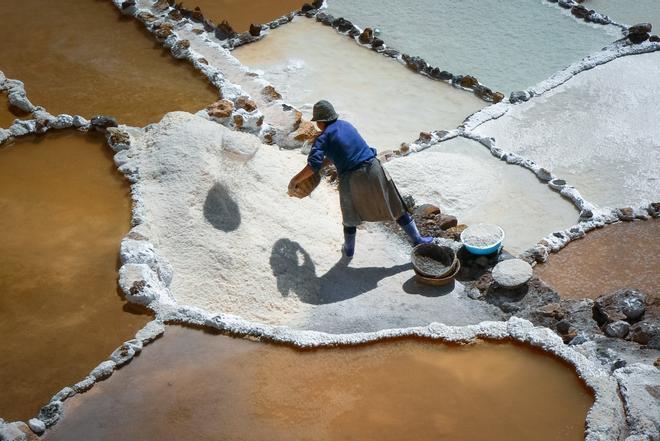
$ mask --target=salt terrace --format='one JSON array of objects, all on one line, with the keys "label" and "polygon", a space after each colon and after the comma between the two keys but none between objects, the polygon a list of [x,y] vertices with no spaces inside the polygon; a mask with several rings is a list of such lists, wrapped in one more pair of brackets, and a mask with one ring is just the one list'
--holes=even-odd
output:
[{"label": "salt terrace", "polygon": [[[657,293],[653,259],[659,213],[657,169],[660,137],[654,117],[658,114],[658,40],[645,25],[628,29],[619,22],[654,20],[643,1],[634,8],[611,10],[615,24],[595,9],[612,7],[607,0],[544,2],[479,2],[470,7],[434,2],[404,9],[398,4],[334,0],[322,12],[307,4],[301,13],[277,17],[296,4],[255,1],[244,11],[231,0],[174,5],[166,0],[63,2],[29,0],[5,7],[0,37],[9,44],[0,61],[0,202],[9,252],[0,256],[1,323],[11,342],[0,365],[0,416],[30,423],[0,421],[0,439],[41,435],[48,440],[218,436],[254,439],[289,437],[293,420],[298,438],[343,439],[386,427],[379,439],[414,433],[418,439],[435,439],[441,433],[453,439],[510,439],[514,429],[520,438],[611,440],[658,438],[657,388],[660,383]],[[358,228],[356,256],[350,260],[341,256],[342,232],[337,190],[331,172],[309,198],[294,200],[286,195],[287,180],[305,164],[304,154],[317,133],[308,120],[313,102],[329,98],[381,153],[381,159],[405,195],[422,230],[457,251],[461,266],[455,281],[444,287],[423,286],[413,275],[409,246],[394,224],[367,224]],[[472,257],[458,241],[463,224],[498,223],[507,232],[502,254]],[[537,268],[525,285],[508,289],[493,278],[493,266],[516,255]],[[130,184],[121,181],[97,132],[104,132],[116,166]],[[502,402],[485,413],[473,403]],[[351,376],[335,377],[337,370],[349,368]],[[222,19],[241,32],[232,36]],[[149,323],[143,306],[156,315]]]}]

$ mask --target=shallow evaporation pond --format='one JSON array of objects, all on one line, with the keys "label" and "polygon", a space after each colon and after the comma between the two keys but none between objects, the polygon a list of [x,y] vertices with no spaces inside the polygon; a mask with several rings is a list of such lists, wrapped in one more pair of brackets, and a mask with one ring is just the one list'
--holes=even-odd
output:
[{"label": "shallow evaporation pond", "polygon": [[488,122],[477,129],[478,133],[495,138],[499,147],[506,151],[512,151],[535,161],[577,188],[587,200],[600,206],[625,207],[656,201],[660,192],[660,180],[657,170],[660,159],[660,126],[657,122],[657,116],[660,112],[660,84],[657,80],[657,74],[660,70],[660,53],[655,53],[623,57],[582,73],[555,89],[526,103],[514,106],[501,118]]},{"label": "shallow evaporation pond", "polygon": [[427,440],[582,440],[587,411],[593,403],[592,395],[569,366],[549,355],[519,344],[480,342],[465,347],[408,339],[354,347],[301,351],[289,348],[170,326],[161,340],[146,348],[138,358],[90,391],[67,401],[63,418],[44,438],[48,441],[80,439],[109,440],[128,439],[136,441],[158,439],[290,440],[295,439],[336,440],[397,440],[404,439]]},{"label": "shallow evaporation pond", "polygon": [[219,23],[225,20],[229,22],[233,29],[238,32],[248,31],[251,24],[263,24],[272,21],[290,13],[299,10],[305,2],[304,0],[250,0],[246,2],[245,0],[189,0],[184,3],[184,6],[191,9],[196,6],[200,8],[206,19],[210,19],[215,23]]},{"label": "shallow evaporation pond", "polygon": [[9,128],[12,124],[14,120],[19,119],[25,119],[29,117],[29,113],[21,111],[20,109],[14,108],[10,108],[6,93],[0,91],[0,128]]},{"label": "shallow evaporation pond", "polygon": [[362,28],[369,26],[381,29],[381,37],[386,43],[405,53],[423,57],[432,65],[459,75],[474,75],[486,86],[506,93],[527,88],[548,77],[555,72],[593,52],[597,51],[621,36],[617,28],[606,29],[576,21],[570,14],[562,14],[555,4],[544,4],[544,0],[464,0],[458,4],[451,0],[417,0],[414,4],[392,0],[365,0],[358,2],[351,0],[329,0],[329,13],[347,18]]},{"label": "shallow evaporation pond", "polygon": [[0,149],[0,244],[0,331],[3,355],[0,360],[0,417],[10,420],[31,418],[59,390],[82,379],[124,341],[130,339],[150,318],[121,299],[117,289],[118,244],[130,227],[130,204],[128,185],[115,168],[103,137],[67,131],[19,140]]},{"label": "shallow evaporation pond", "polygon": [[470,93],[456,89],[447,84],[429,79],[413,72],[397,62],[359,46],[349,39],[336,33],[332,28],[324,26],[312,19],[298,17],[291,23],[273,31],[262,42],[237,48],[233,53],[244,65],[264,71],[265,77],[284,95],[284,100],[301,109],[307,118],[311,117],[312,104],[321,99],[326,99],[335,104],[340,116],[354,124],[373,147],[380,149],[398,148],[401,142],[417,139],[419,132],[455,128],[469,115],[487,104]]},{"label": "shallow evaporation pond", "polygon": [[386,163],[386,167],[397,183],[402,192],[413,194],[417,203],[430,203],[438,205],[447,213],[457,216],[460,223],[468,224],[483,223],[499,224],[504,230],[506,235],[504,246],[509,252],[517,254],[533,246],[543,237],[555,231],[569,227],[577,222],[579,213],[572,204],[538,180],[532,172],[517,165],[511,165],[491,155],[488,149],[474,141],[458,137],[415,154]]},{"label": "shallow evaporation pond", "polygon": [[571,243],[557,254],[552,254],[547,263],[536,266],[535,271],[539,277],[554,287],[561,296],[572,298],[592,298],[624,288],[637,288],[648,295],[657,297],[660,284],[660,220],[648,220],[629,223],[620,223],[588,233],[585,238]]},{"label": "shallow evaporation pond", "polygon": [[586,0],[583,4],[586,8],[591,9],[609,16],[613,20],[626,25],[632,25],[643,22],[648,22],[652,23],[656,34],[660,25],[660,2],[657,0]]},{"label": "shallow evaporation pond", "polygon": [[121,123],[140,126],[157,121],[167,111],[178,110],[197,111],[217,99],[218,93],[189,63],[175,59],[153,39],[140,22],[128,17],[122,17],[110,1],[84,1],[66,0],[58,1],[27,0],[3,5],[3,24],[0,28],[0,40],[3,46],[0,68],[7,76],[24,81],[30,100],[36,105],[44,106],[51,113],[79,114],[88,118],[100,114],[116,116]]}]

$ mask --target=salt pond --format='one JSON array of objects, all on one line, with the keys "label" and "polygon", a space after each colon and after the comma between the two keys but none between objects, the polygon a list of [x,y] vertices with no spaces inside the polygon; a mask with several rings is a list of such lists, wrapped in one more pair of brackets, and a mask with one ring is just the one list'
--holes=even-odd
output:
[{"label": "salt pond", "polygon": [[455,128],[468,116],[487,104],[470,93],[456,89],[445,83],[434,81],[414,73],[393,60],[361,47],[332,29],[305,17],[299,17],[289,24],[271,32],[267,38],[257,43],[236,48],[233,53],[244,65],[263,71],[265,79],[271,82],[289,103],[301,109],[306,117],[310,119],[312,104],[321,99],[327,99],[335,105],[341,117],[349,120],[358,128],[370,145],[379,149],[399,148],[400,143],[417,139],[419,132]]},{"label": "salt pond", "polygon": [[234,30],[238,32],[248,31],[251,24],[263,24],[274,20],[291,12],[299,10],[305,2],[302,0],[250,0],[247,2],[243,0],[191,0],[184,3],[185,8],[200,7],[205,19],[209,19],[216,23],[220,23],[224,20],[228,21]]},{"label": "salt pond", "polygon": [[[482,125],[476,130],[479,134],[496,138],[498,147],[506,151],[511,151],[533,160],[577,188],[588,201],[600,206],[619,207],[635,206],[657,200],[660,193],[660,180],[657,166],[660,162],[660,126],[657,122],[657,116],[660,112],[660,85],[657,74],[660,70],[660,52],[624,57],[584,72],[558,87],[526,103],[511,107],[506,115]],[[619,78],[625,78],[625,84],[617,82]]]},{"label": "salt pond", "polygon": [[609,16],[613,20],[620,23],[628,25],[632,25],[643,22],[648,22],[652,23],[656,32],[660,27],[660,3],[656,0],[586,0],[583,4],[586,8],[591,9]]},{"label": "salt pond", "polygon": [[[480,342],[467,346],[455,346],[409,339],[357,347],[303,351],[170,326],[162,338],[146,348],[138,358],[90,391],[66,401],[64,418],[43,437],[48,441],[80,439],[111,440],[192,439],[288,440],[293,439],[346,440],[450,439],[455,440],[583,440],[585,416],[594,399],[571,369],[551,356],[517,344]],[[480,405],[488,405],[488,411],[474,411]]]},{"label": "salt pond", "polygon": [[476,76],[482,84],[505,93],[526,88],[546,78],[558,70],[605,46],[619,37],[619,29],[585,24],[558,10],[557,6],[541,0],[465,0],[457,3],[451,0],[417,0],[412,8],[409,3],[396,1],[365,0],[358,2],[351,0],[329,0],[329,13],[347,18],[362,28],[369,26],[382,30],[381,37],[386,43],[403,52],[423,57],[432,65],[456,74]]},{"label": "salt pond", "polygon": [[536,244],[540,239],[551,232],[569,227],[578,221],[578,212],[571,203],[537,180],[534,174],[524,168],[506,163],[491,155],[487,149],[477,142],[460,137],[439,144],[421,152],[386,163],[386,167],[397,183],[402,192],[413,194],[417,202],[436,204],[446,212],[457,216],[460,223],[470,224],[479,223],[495,223],[503,228],[506,235],[504,246],[510,253],[517,254]]},{"label": "salt pond", "polygon": [[436,321],[464,325],[501,317],[500,311],[494,306],[467,299],[460,284],[442,289],[427,289],[415,285],[409,257],[410,245],[379,225],[370,225],[358,231],[356,256],[351,262],[341,259],[342,230],[338,194],[335,188],[323,182],[309,198],[301,200],[288,197],[286,191],[289,179],[304,166],[306,157],[295,151],[279,151],[276,147],[261,145],[255,136],[232,132],[220,125],[186,113],[170,113],[156,126],[137,135],[127,158],[127,170],[140,170],[140,180],[136,185],[144,204],[144,221],[149,227],[149,238],[175,269],[170,292],[179,303],[201,308],[211,313],[235,314],[253,321],[333,332],[351,332],[423,325]]},{"label": "salt pond", "polygon": [[62,387],[76,383],[126,339],[130,339],[150,318],[122,300],[117,288],[117,268],[119,241],[129,228],[130,206],[127,183],[115,169],[103,138],[69,131],[22,139],[0,148],[0,241],[0,331],[3,355],[0,360],[0,416],[8,420],[32,418]]},{"label": "salt pond", "polygon": [[114,115],[120,122],[140,126],[157,120],[166,112],[172,110],[196,111],[216,100],[218,93],[189,63],[175,59],[152,38],[141,23],[129,17],[122,17],[110,1],[84,1],[66,0],[58,1],[26,0],[3,5],[3,24],[0,28],[0,40],[3,46],[0,68],[8,77],[23,81],[33,104],[44,106],[51,113],[79,114],[88,118],[100,114]]},{"label": "salt pond", "polygon": [[660,297],[660,270],[660,219],[627,223],[620,223],[588,233],[585,238],[571,243],[557,254],[551,255],[548,262],[535,268],[536,274],[555,288],[560,295],[570,298],[592,298],[624,288],[636,288],[650,296]]}]

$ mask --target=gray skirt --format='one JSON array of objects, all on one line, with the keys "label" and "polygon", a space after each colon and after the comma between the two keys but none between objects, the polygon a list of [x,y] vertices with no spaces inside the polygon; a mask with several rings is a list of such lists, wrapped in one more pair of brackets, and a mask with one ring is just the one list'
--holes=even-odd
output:
[{"label": "gray skirt", "polygon": [[382,166],[379,160],[375,158],[364,163],[354,170],[342,173],[339,177],[340,204],[343,218],[343,225],[350,227],[357,226],[363,222],[389,221],[398,219],[406,212],[405,205],[390,175]]}]

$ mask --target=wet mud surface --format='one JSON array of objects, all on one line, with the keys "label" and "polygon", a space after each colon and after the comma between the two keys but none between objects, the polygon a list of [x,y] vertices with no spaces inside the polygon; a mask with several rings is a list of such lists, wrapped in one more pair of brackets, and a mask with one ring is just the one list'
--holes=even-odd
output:
[{"label": "wet mud surface", "polygon": [[251,24],[263,24],[272,21],[292,12],[300,9],[305,2],[304,0],[250,0],[246,2],[245,0],[190,0],[184,3],[186,8],[200,7],[205,18],[211,20],[215,23],[219,23],[226,19],[236,32],[241,32],[248,31]]},{"label": "wet mud surface", "polygon": [[102,137],[68,131],[22,139],[0,148],[0,295],[0,332],[3,355],[0,360],[0,417],[9,420],[31,418],[59,390],[82,379],[124,341],[130,338],[149,320],[149,316],[122,300],[117,288],[118,243],[129,228],[130,204],[128,185],[114,167],[110,151]]},{"label": "wet mud surface", "polygon": [[67,0],[58,1],[27,0],[19,2],[9,2],[2,8],[3,24],[0,28],[0,40],[3,44],[0,68],[8,77],[23,81],[32,104],[44,106],[52,114],[64,113],[81,115],[87,118],[100,114],[115,116],[120,123],[140,126],[158,121],[163,114],[173,110],[198,111],[217,99],[217,91],[185,61],[176,60],[151,37],[140,22],[129,17],[122,17],[110,1],[92,0],[81,1]]},{"label": "wet mud surface", "polygon": [[205,333],[198,330],[169,326],[163,338],[146,348],[137,359],[91,390],[66,402],[64,418],[44,437],[49,441],[80,439],[111,440],[185,439],[262,440],[306,439],[327,440],[359,439],[364,440],[432,439],[473,440],[583,440],[584,419],[594,399],[570,368],[551,356],[518,344],[481,342],[470,346],[455,346],[407,339],[353,348],[340,348],[306,351]]},{"label": "wet mud surface", "polygon": [[588,233],[585,238],[572,242],[557,254],[552,254],[547,263],[535,267],[535,274],[555,288],[561,296],[569,298],[595,298],[600,295],[624,288],[637,288],[648,295],[660,298],[660,225],[659,219],[626,223],[619,223]]}]

